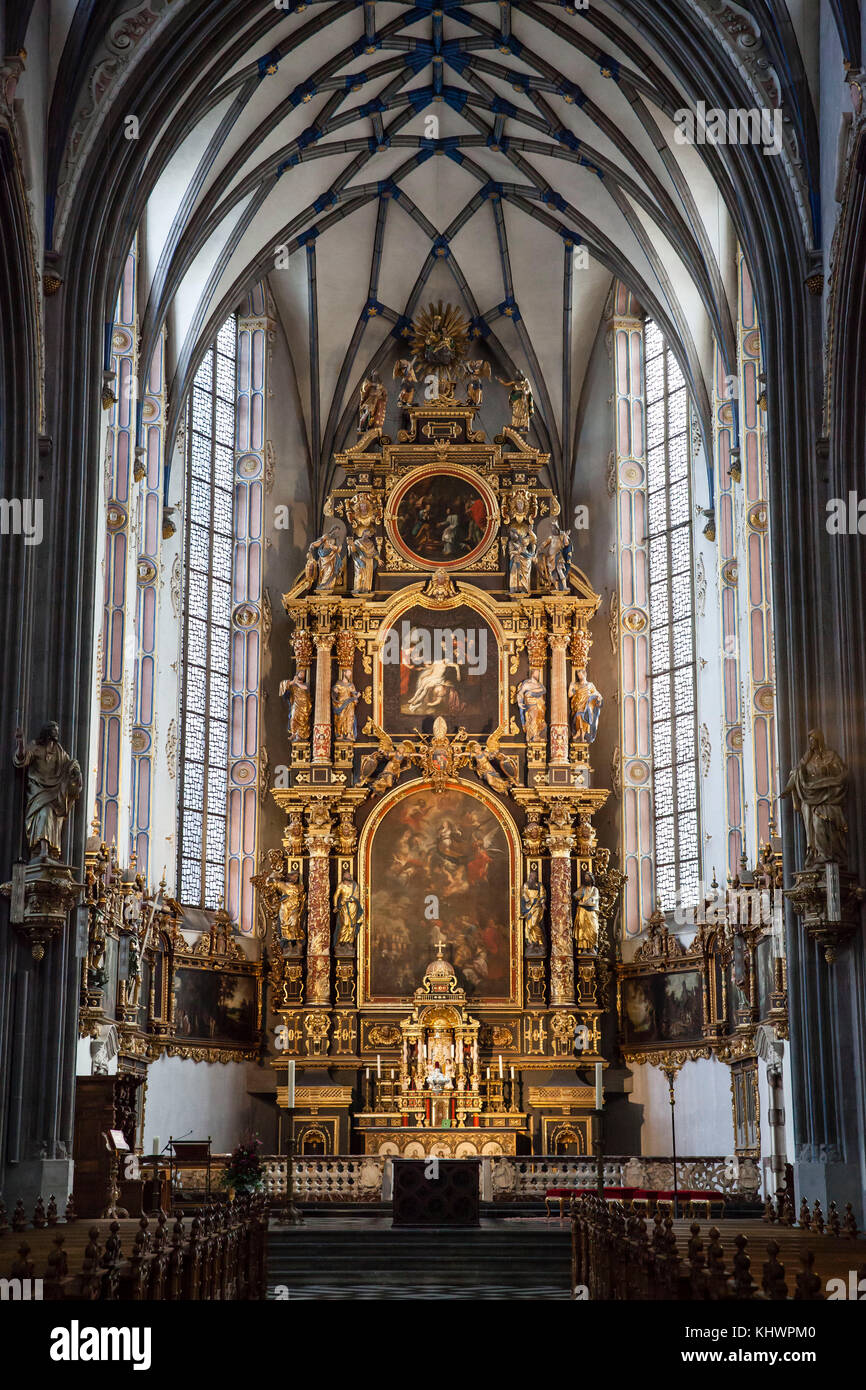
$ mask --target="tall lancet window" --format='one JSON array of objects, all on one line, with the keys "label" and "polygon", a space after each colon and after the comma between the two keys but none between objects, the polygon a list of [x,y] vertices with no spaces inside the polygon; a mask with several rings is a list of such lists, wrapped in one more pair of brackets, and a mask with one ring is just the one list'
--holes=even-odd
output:
[{"label": "tall lancet window", "polygon": [[232,601],[234,450],[236,414],[236,319],[227,319],[197,371],[187,410],[187,502],[182,660],[179,796],[180,894],[183,904],[217,908],[226,888],[226,816],[228,781],[230,648]]},{"label": "tall lancet window", "polygon": [[665,910],[673,908],[677,900],[688,906],[696,901],[700,876],[700,855],[696,737],[696,675],[691,507],[689,401],[684,378],[656,323],[648,321],[645,328],[646,482],[651,667],[650,674],[655,856],[655,890]]}]

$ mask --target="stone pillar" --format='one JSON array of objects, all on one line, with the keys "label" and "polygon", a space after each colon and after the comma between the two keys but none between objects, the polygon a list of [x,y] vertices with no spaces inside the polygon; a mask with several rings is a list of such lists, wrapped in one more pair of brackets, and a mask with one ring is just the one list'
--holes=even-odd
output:
[{"label": "stone pillar", "polygon": [[330,832],[330,814],[326,807],[319,805],[312,808],[309,815],[309,827],[306,837],[306,845],[309,857],[309,872],[307,910],[307,974],[305,1000],[307,1004],[330,1004],[330,951],[331,931],[329,853],[333,838]]},{"label": "stone pillar", "polygon": [[556,808],[551,813],[546,843],[551,854],[550,891],[550,1006],[573,1006],[575,1001],[572,935],[571,852],[574,842],[570,818],[564,808]]},{"label": "stone pillar", "polygon": [[566,652],[569,640],[568,633],[552,633],[549,639],[552,652],[551,667],[550,761],[554,764],[567,764],[569,755],[569,720]]},{"label": "stone pillar", "polygon": [[330,762],[332,738],[331,711],[331,653],[334,642],[334,633],[324,632],[316,635],[315,639],[316,651],[316,679],[312,757],[313,764],[325,764]]}]

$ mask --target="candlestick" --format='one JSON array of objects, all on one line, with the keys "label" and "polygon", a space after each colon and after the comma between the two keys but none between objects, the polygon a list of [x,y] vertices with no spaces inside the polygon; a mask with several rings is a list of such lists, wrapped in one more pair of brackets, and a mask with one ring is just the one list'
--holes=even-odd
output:
[{"label": "candlestick", "polygon": [[600,1061],[595,1064],[595,1108],[599,1110],[603,1109],[604,1104],[603,1085],[603,1065]]}]

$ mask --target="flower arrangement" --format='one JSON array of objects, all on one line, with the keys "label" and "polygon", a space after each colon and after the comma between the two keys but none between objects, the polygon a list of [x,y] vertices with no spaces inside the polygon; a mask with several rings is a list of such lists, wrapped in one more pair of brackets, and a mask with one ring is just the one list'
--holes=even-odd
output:
[{"label": "flower arrangement", "polygon": [[222,1185],[230,1190],[249,1193],[261,1190],[263,1186],[263,1178],[260,1157],[263,1146],[259,1137],[251,1132],[243,1136],[231,1156],[221,1179]]}]

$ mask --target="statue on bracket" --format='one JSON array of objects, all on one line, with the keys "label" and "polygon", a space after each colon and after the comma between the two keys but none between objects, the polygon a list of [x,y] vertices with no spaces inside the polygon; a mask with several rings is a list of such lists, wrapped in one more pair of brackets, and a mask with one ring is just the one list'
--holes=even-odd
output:
[{"label": "statue on bracket", "polygon": [[310,740],[312,701],[308,681],[308,674],[306,670],[299,670],[291,680],[283,680],[279,687],[279,693],[289,706],[289,714],[288,731],[292,742],[304,742]]},{"label": "statue on bracket", "polygon": [[546,711],[546,690],[541,678],[540,668],[533,668],[517,689],[516,696],[521,726],[523,728],[527,744],[544,742],[547,736]]},{"label": "statue on bracket", "polygon": [[363,380],[360,393],[358,434],[363,435],[372,430],[381,431],[384,426],[387,404],[387,389],[382,382],[378,372],[374,370]]},{"label": "statue on bracket", "polygon": [[511,428],[524,434],[528,430],[534,414],[534,402],[530,384],[522,372],[518,372],[516,379],[508,380],[497,377],[498,382],[509,389],[509,401],[512,413]]},{"label": "statue on bracket", "polygon": [[553,520],[548,536],[538,546],[537,570],[540,583],[545,588],[565,592],[568,588],[568,575],[571,563],[571,550],[570,531],[562,532],[557,521]]},{"label": "statue on bracket", "polygon": [[357,735],[356,706],[360,699],[360,693],[354,685],[348,673],[343,670],[332,688],[332,703],[334,726],[334,735],[337,740],[354,741]]},{"label": "statue on bracket", "polygon": [[849,775],[848,766],[837,752],[827,747],[822,730],[814,729],[809,732],[807,751],[790,774],[782,798],[791,796],[794,807],[802,816],[807,844],[806,868],[830,862],[846,867],[848,858],[848,827],[843,808]]},{"label": "statue on bracket", "polygon": [[521,890],[520,915],[523,923],[524,951],[525,955],[543,955],[546,948],[543,926],[543,921],[546,908],[547,896],[546,890],[540,882],[537,867],[532,867]]},{"label": "statue on bracket", "polygon": [[305,575],[308,585],[314,585],[317,593],[332,593],[342,571],[344,562],[343,551],[343,543],[335,527],[314,540],[308,548]]},{"label": "statue on bracket", "polygon": [[594,952],[598,947],[600,894],[592,872],[585,868],[581,872],[580,885],[574,895],[577,905],[573,931],[576,948],[580,952]]},{"label": "statue on bracket", "polygon": [[[333,901],[336,917],[335,950],[337,954],[353,954],[357,930],[363,918],[359,886],[352,876],[351,870],[348,865],[343,868],[341,878],[335,891]],[[351,947],[351,953],[345,949]]]},{"label": "statue on bracket", "polygon": [[599,719],[604,699],[594,683],[588,680],[586,670],[581,668],[576,673],[568,692],[570,709],[572,717],[572,732],[575,739],[581,742],[593,743],[597,736]]},{"label": "statue on bracket", "polygon": [[16,746],[12,761],[16,767],[26,768],[25,830],[32,858],[60,858],[62,830],[71,810],[82,793],[83,783],[79,762],[68,755],[59,742],[59,728],[55,722],[44,724],[35,740],[26,745],[23,728],[16,728]]},{"label": "statue on bracket", "polygon": [[[489,735],[483,750],[479,741],[472,741],[467,745],[477,776],[495,791],[504,795],[517,783],[519,776],[519,769],[515,758],[499,753],[499,735]],[[492,760],[494,756],[498,764],[498,769]]]}]

